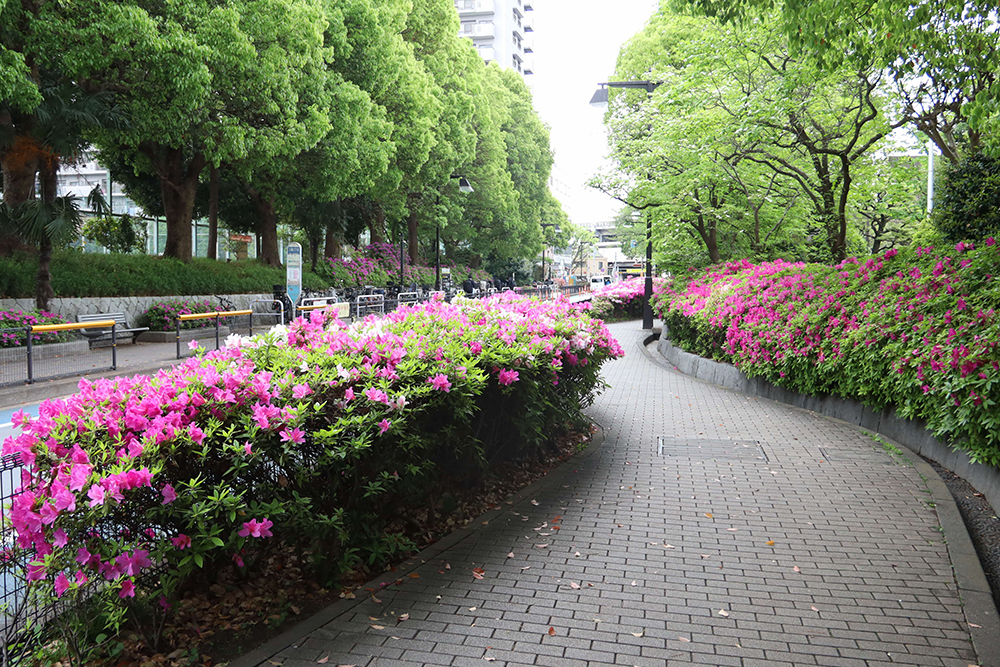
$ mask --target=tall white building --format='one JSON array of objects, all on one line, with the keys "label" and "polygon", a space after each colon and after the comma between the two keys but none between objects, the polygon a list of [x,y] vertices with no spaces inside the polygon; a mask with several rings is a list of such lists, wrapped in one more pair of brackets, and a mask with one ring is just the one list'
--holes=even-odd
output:
[{"label": "tall white building", "polygon": [[495,61],[502,67],[512,69],[524,75],[533,74],[533,63],[534,41],[531,14],[533,10],[533,0],[455,0],[455,6],[460,18],[460,36],[472,39],[480,55],[487,63]]}]

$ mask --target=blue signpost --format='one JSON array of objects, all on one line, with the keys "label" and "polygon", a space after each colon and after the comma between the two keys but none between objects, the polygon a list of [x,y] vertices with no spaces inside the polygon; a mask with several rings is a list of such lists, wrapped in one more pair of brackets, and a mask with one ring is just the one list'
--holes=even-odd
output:
[{"label": "blue signpost", "polygon": [[301,295],[302,287],[302,249],[300,244],[296,242],[288,243],[286,254],[286,292],[292,304],[292,310],[289,321],[295,317],[295,309]]}]

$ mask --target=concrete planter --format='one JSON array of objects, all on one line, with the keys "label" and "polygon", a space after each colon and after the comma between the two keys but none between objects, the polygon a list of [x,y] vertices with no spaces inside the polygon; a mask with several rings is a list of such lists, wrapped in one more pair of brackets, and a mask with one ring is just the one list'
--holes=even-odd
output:
[{"label": "concrete planter", "polygon": [[903,419],[896,414],[895,407],[876,412],[859,401],[830,395],[820,396],[800,394],[778,386],[760,378],[750,378],[730,364],[713,361],[685,351],[673,345],[665,328],[657,344],[657,351],[682,373],[750,395],[771,399],[838,419],[878,433],[901,443],[922,455],[953,471],[980,491],[994,508],[1000,507],[1000,469],[970,461],[967,453],[955,450],[935,438],[922,420]]},{"label": "concrete planter", "polygon": [[[187,342],[191,340],[200,340],[204,345],[210,341],[214,347],[215,331],[215,326],[192,329],[182,329],[180,333],[180,341]],[[138,334],[137,341],[149,343],[174,343],[177,339],[177,331],[148,331]],[[220,326],[219,330],[220,342],[226,338],[229,334],[230,330],[228,326]]]}]

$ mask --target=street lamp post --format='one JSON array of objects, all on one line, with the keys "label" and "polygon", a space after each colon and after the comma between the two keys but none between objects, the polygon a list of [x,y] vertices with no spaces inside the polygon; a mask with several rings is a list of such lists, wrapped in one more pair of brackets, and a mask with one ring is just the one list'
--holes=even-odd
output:
[{"label": "street lamp post", "polygon": [[[643,329],[653,329],[653,314],[651,306],[651,299],[653,290],[652,271],[652,225],[651,216],[647,215],[646,244],[646,269],[643,312]],[[607,82],[599,84],[600,88],[595,92],[590,101],[591,106],[604,107],[608,104],[608,88],[643,89],[650,95],[663,82],[649,81],[623,81],[621,82]]]},{"label": "street lamp post", "polygon": [[541,276],[541,281],[544,288],[545,282],[545,256],[547,245],[547,241],[544,236],[546,227],[554,227],[557,234],[561,232],[561,231],[557,223],[539,223],[542,229],[543,235],[542,269]]},{"label": "street lamp post", "polygon": [[[435,291],[441,291],[440,251],[440,224],[438,223],[436,231],[436,243],[435,247],[436,253],[436,270]],[[467,178],[463,176],[451,175],[450,179],[457,179],[459,182],[459,191],[467,194],[475,191]],[[440,195],[439,193],[437,201],[440,202]]]}]

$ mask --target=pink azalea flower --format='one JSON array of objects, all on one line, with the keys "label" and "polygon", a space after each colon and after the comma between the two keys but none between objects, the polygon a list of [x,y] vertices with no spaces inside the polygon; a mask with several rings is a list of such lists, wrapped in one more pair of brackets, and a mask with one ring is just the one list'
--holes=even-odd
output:
[{"label": "pink azalea flower", "polygon": [[355,394],[352,387],[348,387],[345,391],[344,396],[344,400],[349,401],[355,399]]},{"label": "pink azalea flower", "polygon": [[244,450],[245,454],[249,456],[250,455],[252,454],[252,446],[250,442],[246,441],[244,444]]},{"label": "pink azalea flower", "polygon": [[178,497],[174,489],[171,484],[166,484],[161,491],[163,498],[161,504],[165,505],[173,502]]},{"label": "pink azalea flower", "polygon": [[296,444],[300,444],[304,443],[304,431],[298,427],[289,429],[287,427],[282,429],[279,433],[281,441],[294,443]]},{"label": "pink azalea flower", "polygon": [[314,392],[308,384],[299,384],[294,386],[293,387],[292,392],[294,399],[301,399],[308,395]]},{"label": "pink azalea flower", "polygon": [[91,500],[88,506],[92,508],[98,506],[103,505],[105,501],[105,489],[99,484],[93,484],[88,491],[88,496]]},{"label": "pink azalea flower", "polygon": [[266,518],[259,522],[255,519],[251,519],[250,521],[243,524],[243,528],[239,531],[238,535],[242,537],[252,536],[250,537],[264,538],[273,536],[270,530],[274,523]]},{"label": "pink azalea flower", "polygon": [[67,574],[61,572],[56,578],[54,582],[54,588],[57,598],[62,596],[70,586],[70,581],[66,575]]},{"label": "pink azalea flower", "polygon": [[513,370],[501,369],[499,373],[499,384],[507,386],[519,380],[519,373]]},{"label": "pink azalea flower", "polygon": [[196,340],[193,340],[189,341],[188,346],[189,350],[195,350],[199,348],[200,347],[200,343]]},{"label": "pink azalea flower", "polygon": [[368,388],[363,391],[364,396],[373,402],[377,402],[387,404],[389,403],[388,395],[383,391],[376,388]]},{"label": "pink azalea flower", "polygon": [[119,598],[123,599],[127,597],[131,598],[135,596],[135,592],[134,585],[133,581],[129,579],[125,579],[121,585],[121,589],[119,593]]},{"label": "pink azalea flower", "polygon": [[190,538],[184,534],[177,534],[179,535],[170,539],[175,548],[182,550],[190,547],[192,543]]},{"label": "pink azalea flower", "polygon": [[237,566],[241,568],[245,567],[244,561],[239,554],[233,554],[232,559]]},{"label": "pink azalea flower", "polygon": [[384,434],[387,430],[388,431],[392,423],[386,419],[383,419],[378,425],[380,430],[380,434]]},{"label": "pink azalea flower", "polygon": [[428,377],[426,381],[431,384],[433,389],[446,392],[446,393],[450,392],[451,383],[448,379],[448,376],[444,374],[438,374],[432,377]]}]

